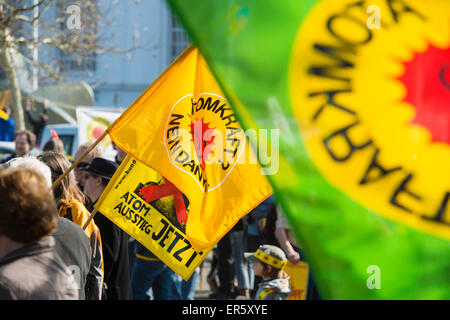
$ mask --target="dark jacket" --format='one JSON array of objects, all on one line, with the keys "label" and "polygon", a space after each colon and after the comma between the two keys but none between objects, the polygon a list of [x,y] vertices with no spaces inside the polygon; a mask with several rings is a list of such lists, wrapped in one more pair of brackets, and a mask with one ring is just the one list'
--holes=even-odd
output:
[{"label": "dark jacket", "polygon": [[55,249],[57,253],[68,267],[74,277],[75,283],[79,292],[79,300],[85,300],[85,290],[87,277],[91,263],[91,253],[90,240],[81,228],[70,220],[60,217],[58,220],[58,226],[53,236],[56,242]]},{"label": "dark jacket", "polygon": [[[104,265],[104,281],[106,288],[102,298],[104,300],[131,300],[131,287],[129,267],[128,246],[128,237],[126,233],[110,220],[100,213],[97,213],[94,217],[94,221],[100,230],[102,242]],[[92,211],[95,204],[94,202],[88,210]]]},{"label": "dark jacket", "polygon": [[72,288],[68,284],[70,279],[68,278],[67,267],[55,251],[55,240],[51,235],[25,245],[3,257],[0,261],[0,300],[58,300],[67,299],[74,300],[78,299],[78,291]]},{"label": "dark jacket", "polygon": [[13,154],[2,156],[4,157],[0,157],[0,164],[3,164],[16,157],[16,155],[14,152]]},{"label": "dark jacket", "polygon": [[[42,132],[47,123],[47,121],[41,120],[38,115],[38,117],[34,119],[30,110],[25,110],[25,113],[29,121],[32,125],[33,127],[33,131],[36,136],[36,139],[37,143],[40,143]],[[48,116],[48,110],[44,108],[43,113],[44,114]]]}]

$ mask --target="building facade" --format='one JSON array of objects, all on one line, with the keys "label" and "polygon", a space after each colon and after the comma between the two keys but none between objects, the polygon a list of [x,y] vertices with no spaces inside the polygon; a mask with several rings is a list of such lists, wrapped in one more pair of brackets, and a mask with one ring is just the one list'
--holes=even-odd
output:
[{"label": "building facade", "polygon": [[123,0],[118,2],[113,15],[118,26],[114,32],[118,41],[118,45],[122,50],[126,50],[136,45],[136,48],[125,54],[106,54],[102,56],[96,56],[96,64],[97,68],[94,73],[94,81],[87,79],[94,89],[94,104],[102,106],[114,106],[127,107],[156,79],[189,43],[184,31],[170,11],[164,0],[147,0],[143,1]]},{"label": "building facade", "polygon": [[[78,81],[86,81],[93,89],[95,106],[121,107],[126,108],[146,89],[187,46],[190,42],[181,26],[164,0],[119,0],[115,1],[98,1],[100,6],[105,6],[106,15],[111,24],[106,27],[102,25],[98,31],[106,37],[100,39],[101,44],[121,51],[121,53],[106,53],[98,54],[92,51],[83,57],[82,61],[76,61],[69,55],[56,51],[52,53],[59,61],[69,82]],[[58,9],[53,19],[60,19],[62,28],[68,28],[71,15],[80,13],[82,19],[84,12],[74,12],[68,7]]]}]

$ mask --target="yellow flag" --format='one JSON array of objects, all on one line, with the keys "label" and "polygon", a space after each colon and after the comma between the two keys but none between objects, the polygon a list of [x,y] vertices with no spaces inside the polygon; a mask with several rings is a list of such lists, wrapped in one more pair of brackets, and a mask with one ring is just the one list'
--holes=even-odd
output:
[{"label": "yellow flag", "polygon": [[146,200],[143,194],[151,187],[155,193],[167,188],[167,183],[161,175],[141,162],[128,155],[123,161],[94,207],[104,215],[147,248],[174,271],[187,281],[195,270],[208,254],[209,250],[196,252],[186,238],[184,226],[180,225],[176,218],[174,202],[170,195],[151,201]]},{"label": "yellow flag", "polygon": [[288,297],[286,297],[286,300],[306,300],[306,295],[308,287],[309,264],[303,261],[297,262],[299,263],[293,264],[289,260],[287,264],[283,270],[289,275],[289,282],[291,291]]},{"label": "yellow flag", "polygon": [[8,120],[9,118],[9,117],[5,111],[1,110],[0,111],[0,118],[5,119],[3,120]]},{"label": "yellow flag", "polygon": [[[0,91],[0,108],[2,108],[5,106],[10,106],[11,104],[11,92],[10,90],[6,90],[4,91]],[[5,114],[6,115],[6,119],[3,115],[1,117],[5,119],[6,120],[8,120],[9,117]]]},{"label": "yellow flag", "polygon": [[203,58],[195,47],[189,46],[171,65],[107,130],[113,140],[122,149],[161,174],[165,180],[178,189],[189,200],[184,209],[178,194],[177,216],[180,222],[186,224],[186,236],[197,251],[204,250],[216,244],[218,240],[232,228],[236,222],[271,194],[272,190],[257,161],[244,132],[241,128],[234,113]]}]

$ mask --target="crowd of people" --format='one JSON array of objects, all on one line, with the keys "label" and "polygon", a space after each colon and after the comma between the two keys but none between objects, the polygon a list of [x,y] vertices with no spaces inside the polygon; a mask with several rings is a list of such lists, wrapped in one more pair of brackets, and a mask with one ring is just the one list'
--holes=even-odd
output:
[{"label": "crowd of people", "polygon": [[[117,154],[114,161],[105,158],[101,143],[97,145],[88,153],[92,143],[81,144],[71,162],[76,161],[83,157],[71,173],[65,175],[71,165],[64,153],[64,146],[57,136],[45,143],[41,153],[36,157],[29,155],[36,143],[36,134],[27,129],[14,133],[15,153],[0,158],[0,251],[0,299],[30,299],[143,300],[147,299],[178,300],[194,299],[201,266],[194,272],[189,281],[185,281],[147,249],[101,214],[96,214],[93,219],[89,220],[95,204],[126,155],[124,151],[114,145]],[[223,237],[212,251],[211,267],[207,280],[211,290],[210,299],[285,299],[290,293],[288,277],[282,270],[287,261],[295,263],[304,258],[300,246],[296,242],[271,196],[239,221],[230,232]],[[314,284],[311,278],[308,299],[318,299]],[[52,188],[54,182],[64,174],[62,180]]]}]

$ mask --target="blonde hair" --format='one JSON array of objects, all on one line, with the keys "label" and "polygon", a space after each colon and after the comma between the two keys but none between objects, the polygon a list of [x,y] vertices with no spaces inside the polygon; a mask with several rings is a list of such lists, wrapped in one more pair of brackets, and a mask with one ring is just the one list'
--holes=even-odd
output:
[{"label": "blonde hair", "polygon": [[[65,176],[59,184],[53,190],[54,195],[55,199],[63,205],[67,207],[71,207],[70,203],[73,199],[77,200],[83,204],[85,203],[85,197],[77,185],[71,173]],[[70,166],[70,162],[66,158],[65,156],[59,153],[52,151],[47,151],[40,155],[38,159],[45,163],[51,170],[52,182],[54,182],[62,175],[67,171]]]},{"label": "blonde hair", "polygon": [[[87,157],[89,161],[85,161],[87,162],[91,162],[94,158],[98,157],[103,158],[104,156],[104,149],[102,144],[100,143],[99,143],[86,155],[85,160]],[[80,145],[77,151],[82,151],[83,153],[91,147],[91,146],[94,142],[92,140],[91,142],[87,142]]]}]

